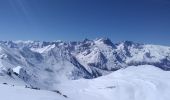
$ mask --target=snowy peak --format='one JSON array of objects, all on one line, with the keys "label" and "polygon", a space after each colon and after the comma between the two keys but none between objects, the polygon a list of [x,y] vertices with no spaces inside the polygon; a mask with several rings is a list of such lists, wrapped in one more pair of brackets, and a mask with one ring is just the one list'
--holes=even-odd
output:
[{"label": "snowy peak", "polygon": [[101,44],[108,45],[109,46],[113,46],[111,47],[115,48],[115,46],[109,38],[99,38],[93,41],[95,42],[95,43],[100,45]]}]

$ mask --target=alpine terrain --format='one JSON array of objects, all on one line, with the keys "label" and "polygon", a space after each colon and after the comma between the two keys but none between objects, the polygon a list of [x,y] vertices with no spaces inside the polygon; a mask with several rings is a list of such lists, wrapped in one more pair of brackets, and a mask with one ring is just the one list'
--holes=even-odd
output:
[{"label": "alpine terrain", "polygon": [[70,42],[56,41],[52,42],[28,41],[0,41],[0,95],[3,100],[72,100],[170,100],[170,71],[170,47],[157,45],[135,43],[131,41],[126,41],[118,43],[113,43],[110,39],[106,38],[98,38],[100,39],[90,40],[86,39],[83,41],[74,41]]}]

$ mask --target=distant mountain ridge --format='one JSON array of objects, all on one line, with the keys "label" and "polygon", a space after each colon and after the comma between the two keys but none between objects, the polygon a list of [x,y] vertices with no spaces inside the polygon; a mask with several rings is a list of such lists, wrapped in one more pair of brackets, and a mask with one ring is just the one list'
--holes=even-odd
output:
[{"label": "distant mountain ridge", "polygon": [[108,74],[119,69],[129,67],[127,66],[148,65],[153,65],[160,68],[164,70],[170,70],[170,47],[166,46],[155,45],[151,45],[135,43],[131,41],[126,41],[118,43],[113,43],[110,39],[106,38],[98,38],[100,39],[90,40],[86,39],[83,41],[75,42],[67,42],[59,41],[51,42],[29,41],[0,41],[0,74],[5,75],[9,72],[18,67],[20,68],[18,74],[21,79],[25,82],[37,86],[47,88],[51,85],[62,81],[82,78],[86,78],[88,79],[97,77]]}]

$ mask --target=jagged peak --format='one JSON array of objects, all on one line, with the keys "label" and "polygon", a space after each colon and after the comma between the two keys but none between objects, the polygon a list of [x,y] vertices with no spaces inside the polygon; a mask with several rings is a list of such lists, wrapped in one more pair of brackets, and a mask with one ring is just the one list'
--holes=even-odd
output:
[{"label": "jagged peak", "polygon": [[134,46],[138,47],[144,44],[140,43],[134,42],[133,41],[125,40],[127,41],[123,41],[116,44],[114,45],[118,45],[117,46],[122,44],[123,45],[126,47],[129,47]]},{"label": "jagged peak", "polygon": [[98,38],[94,40],[96,44],[97,43],[102,43],[110,46],[115,47],[115,46],[112,41],[108,38]]},{"label": "jagged peak", "polygon": [[86,37],[83,41],[83,42],[92,41],[90,40],[87,38]]},{"label": "jagged peak", "polygon": [[127,41],[123,41],[124,45],[128,46],[132,46],[133,44],[137,44],[135,42],[126,40]]}]

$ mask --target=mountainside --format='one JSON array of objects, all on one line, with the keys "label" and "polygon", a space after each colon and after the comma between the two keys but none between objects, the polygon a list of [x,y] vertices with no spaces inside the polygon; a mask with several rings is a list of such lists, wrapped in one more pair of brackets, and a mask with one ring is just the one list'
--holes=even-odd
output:
[{"label": "mountainside", "polygon": [[39,90],[28,89],[20,86],[15,86],[1,85],[0,83],[0,95],[2,100],[67,100],[67,99],[54,92],[42,90],[39,91]]},{"label": "mountainside", "polygon": [[153,65],[160,68],[164,70],[170,70],[170,47],[165,46],[153,45],[142,44],[136,43],[129,41],[122,42],[114,44],[109,39],[99,38],[101,39],[90,40],[86,39],[81,42],[64,42],[60,41],[50,42],[28,41],[0,41],[0,77],[15,77],[19,80],[24,82],[27,84],[37,87],[47,89],[52,89],[54,85],[69,80],[73,80],[83,78],[89,79],[98,77],[104,75],[108,74],[119,69],[129,67],[127,66],[148,65]]},{"label": "mountainside", "polygon": [[[170,94],[169,96],[170,90],[170,72],[168,71],[164,71],[154,66],[150,65],[142,65],[138,66],[130,66],[124,69],[122,69],[115,71],[108,75],[103,76],[93,79],[87,79],[71,80],[60,83],[55,85],[53,89],[57,89],[56,91],[52,91],[32,89],[26,87],[24,88],[21,84],[23,83],[17,83],[17,85],[7,84],[0,84],[0,95],[3,100],[170,100]],[[0,79],[0,83],[1,82],[5,80]],[[8,82],[9,84],[9,80],[13,81],[9,79],[8,78]]]},{"label": "mountainside", "polygon": [[93,79],[88,80],[84,79],[76,80],[59,84],[56,87],[61,91],[68,95],[69,98],[73,100],[170,100],[170,94],[169,96],[170,90],[170,72],[168,71],[164,71],[154,66],[150,65],[142,65],[138,66],[129,66],[129,67],[125,69],[121,69],[112,73],[108,75]]}]

